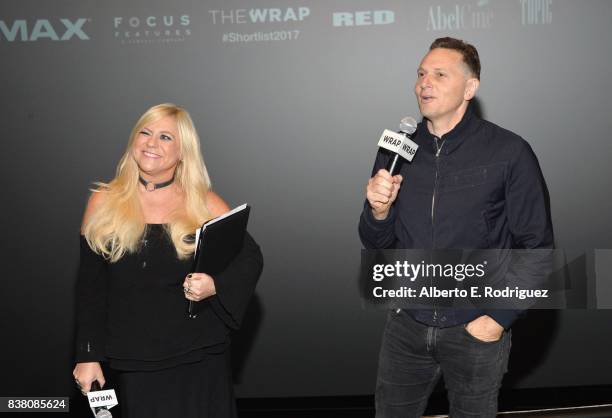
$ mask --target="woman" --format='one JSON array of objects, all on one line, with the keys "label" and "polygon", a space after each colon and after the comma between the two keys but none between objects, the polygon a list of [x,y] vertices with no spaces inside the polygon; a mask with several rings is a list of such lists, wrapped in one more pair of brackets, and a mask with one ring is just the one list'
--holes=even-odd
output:
[{"label": "woman", "polygon": [[[115,178],[109,183],[98,183],[87,205],[81,229],[81,256],[77,285],[76,367],[73,372],[76,383],[84,394],[90,390],[92,382],[98,381],[103,387],[105,380],[100,363],[105,362],[118,373],[120,390],[119,397],[123,417],[156,416],[205,417],[234,417],[235,413],[231,375],[228,358],[229,330],[238,328],[263,266],[262,256],[258,246],[247,233],[242,250],[225,271],[213,278],[207,274],[190,272],[194,248],[194,234],[203,222],[227,212],[229,208],[222,198],[210,190],[210,183],[200,150],[198,135],[187,111],[173,104],[161,104],[146,111],[132,130],[127,148],[119,163]],[[187,300],[198,302],[198,317],[189,320],[186,311]]]}]

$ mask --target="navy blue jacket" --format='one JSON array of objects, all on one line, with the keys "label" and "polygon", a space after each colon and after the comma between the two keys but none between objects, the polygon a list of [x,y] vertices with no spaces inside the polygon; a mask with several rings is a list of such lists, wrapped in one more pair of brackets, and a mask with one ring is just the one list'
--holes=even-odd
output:
[{"label": "navy blue jacket", "polygon": [[[546,186],[536,158],[529,144],[517,135],[494,124],[478,118],[469,108],[462,120],[451,131],[439,138],[430,133],[424,119],[419,125],[414,140],[420,146],[411,164],[404,161],[400,171],[404,181],[386,220],[376,221],[366,200],[358,228],[364,248],[457,249],[553,248],[553,235]],[[430,325],[443,327],[466,323],[483,314],[489,315],[507,329],[519,314],[518,310],[445,310],[410,311],[417,321]],[[372,174],[386,166],[390,156],[386,150],[379,150]]]}]

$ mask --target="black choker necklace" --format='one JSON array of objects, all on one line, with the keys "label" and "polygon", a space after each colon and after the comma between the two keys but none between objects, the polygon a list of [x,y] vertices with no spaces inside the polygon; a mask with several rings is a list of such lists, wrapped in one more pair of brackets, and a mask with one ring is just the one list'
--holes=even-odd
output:
[{"label": "black choker necklace", "polygon": [[152,192],[155,190],[168,186],[174,182],[174,176],[169,180],[161,183],[157,183],[149,182],[144,179],[139,175],[139,181],[143,186],[144,184],[145,188],[148,192]]}]

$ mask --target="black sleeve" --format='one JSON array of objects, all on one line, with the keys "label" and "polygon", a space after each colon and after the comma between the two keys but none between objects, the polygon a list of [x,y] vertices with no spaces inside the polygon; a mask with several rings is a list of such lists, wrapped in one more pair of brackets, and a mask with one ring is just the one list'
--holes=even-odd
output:
[{"label": "black sleeve", "polygon": [[513,247],[526,249],[553,248],[553,236],[547,188],[536,157],[528,143],[522,139],[522,147],[516,158],[511,164],[508,175],[506,191],[506,199],[508,210],[509,229],[513,237]]},{"label": "black sleeve", "polygon": [[[539,288],[544,282],[550,270],[550,262],[552,255],[552,251],[545,251],[553,248],[554,241],[547,188],[536,157],[528,143],[521,139],[521,148],[512,162],[508,173],[505,193],[508,210],[508,220],[509,228],[513,238],[513,248],[538,250],[524,253],[520,258],[515,251],[513,261],[506,277],[506,285],[512,288],[516,286],[523,288]],[[490,310],[486,313],[507,329],[521,314],[523,310]]]},{"label": "black sleeve", "polygon": [[80,259],[76,287],[76,342],[75,363],[101,361],[105,360],[104,346],[105,342],[107,295],[107,287],[106,262],[103,257],[95,253],[89,246],[85,238],[81,234],[80,239]]},{"label": "black sleeve", "polygon": [[240,327],[243,317],[263,269],[263,257],[259,246],[254,240],[248,232],[246,232],[242,249],[236,257],[223,272],[216,274],[213,278],[215,283],[216,295],[210,301],[213,309],[220,318],[229,328],[236,329]]},{"label": "black sleeve", "polygon": [[[394,229],[395,224],[396,212],[394,206],[391,206],[389,213],[386,219],[377,221],[374,217],[369,203],[366,198],[360,218],[358,230],[364,248],[369,249],[392,248],[396,240]],[[389,155],[385,152],[379,150],[372,172],[371,177],[380,169],[386,167],[387,163],[389,159]]]}]

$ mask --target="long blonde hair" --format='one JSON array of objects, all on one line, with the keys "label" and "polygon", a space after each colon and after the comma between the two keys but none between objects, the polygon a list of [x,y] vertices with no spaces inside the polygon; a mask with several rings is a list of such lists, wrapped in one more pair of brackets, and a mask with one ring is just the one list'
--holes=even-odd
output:
[{"label": "long blonde hair", "polygon": [[170,103],[164,103],[148,109],[137,122],[130,135],[126,150],[117,166],[115,178],[108,183],[97,182],[93,193],[104,193],[104,199],[87,220],[83,228],[83,234],[91,248],[111,262],[116,262],[127,252],[135,252],[139,249],[146,226],[138,197],[139,169],[131,153],[134,140],[143,127],[167,116],[173,116],[177,122],[181,159],[175,170],[175,181],[182,192],[184,200],[183,208],[173,213],[166,227],[174,245],[179,258],[187,258],[194,250],[193,234],[198,227],[211,217],[206,205],[206,195],[211,185],[201,152],[199,138],[191,117],[185,109]]}]

